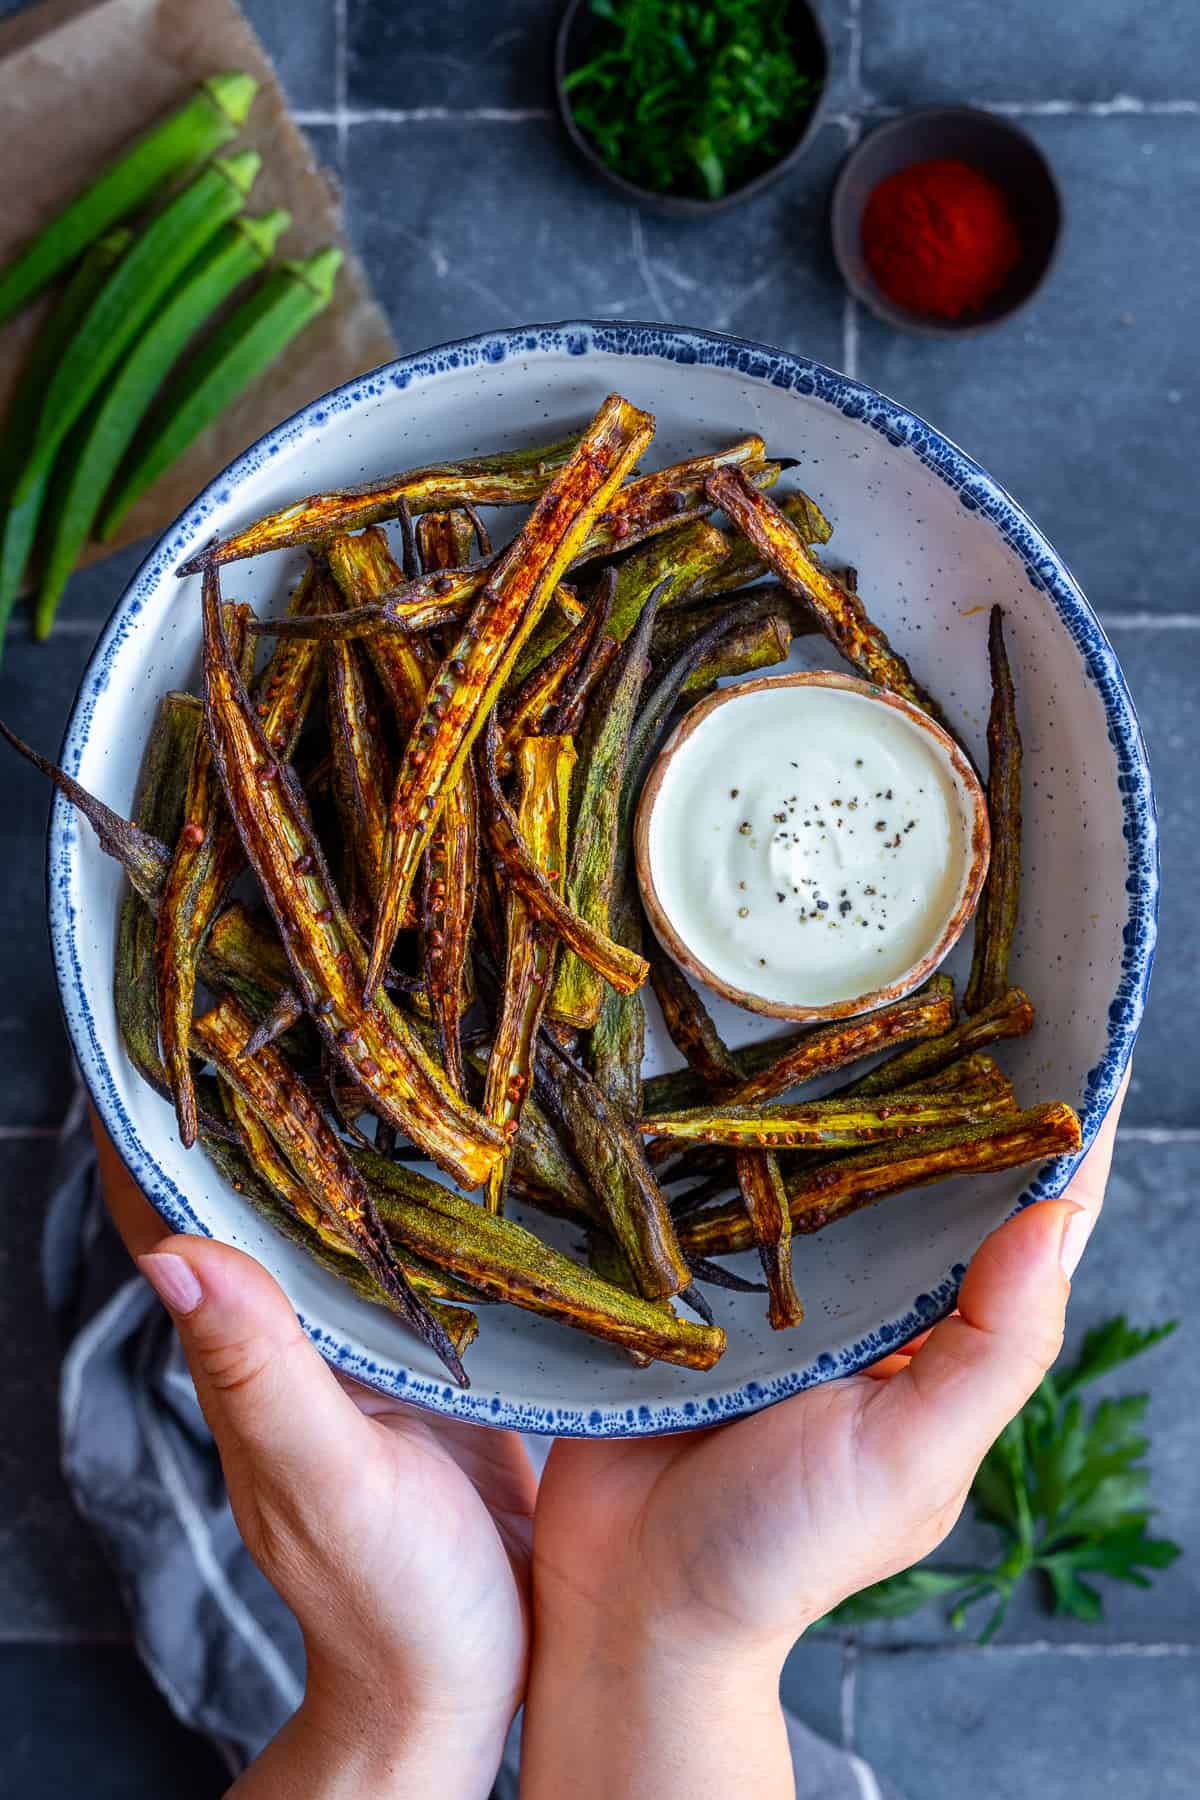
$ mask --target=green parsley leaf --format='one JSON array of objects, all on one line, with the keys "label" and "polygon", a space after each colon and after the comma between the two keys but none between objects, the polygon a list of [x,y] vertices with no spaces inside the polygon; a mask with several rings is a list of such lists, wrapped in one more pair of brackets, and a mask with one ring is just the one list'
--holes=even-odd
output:
[{"label": "green parsley leaf", "polygon": [[932,1599],[954,1597],[950,1621],[961,1629],[968,1610],[990,1596],[998,1600],[978,1640],[988,1642],[1001,1627],[1012,1593],[1027,1574],[1037,1571],[1047,1580],[1052,1608],[1090,1624],[1103,1617],[1103,1595],[1085,1576],[1097,1575],[1148,1588],[1149,1572],[1167,1568],[1181,1552],[1171,1540],[1149,1537],[1149,1472],[1143,1460],[1149,1447],[1143,1428],[1148,1396],[1139,1393],[1101,1401],[1087,1414],[1077,1390],[1162,1341],[1175,1329],[1174,1322],[1147,1330],[1132,1329],[1122,1316],[1088,1333],[1076,1362],[1057,1378],[1048,1375],[1019,1416],[1009,1424],[986,1455],[971,1490],[976,1515],[1000,1531],[1005,1543],[999,1561],[989,1570],[964,1570],[922,1564],[850,1597],[821,1622],[843,1627],[908,1615]]}]

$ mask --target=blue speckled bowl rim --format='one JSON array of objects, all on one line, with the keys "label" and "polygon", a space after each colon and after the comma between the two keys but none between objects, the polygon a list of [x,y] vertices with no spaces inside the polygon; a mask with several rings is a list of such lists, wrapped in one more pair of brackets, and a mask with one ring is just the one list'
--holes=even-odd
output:
[{"label": "blue speckled bowl rim", "polygon": [[[744,377],[822,401],[908,450],[957,493],[961,505],[985,516],[1020,560],[1032,588],[1045,593],[1066,627],[1101,698],[1115,755],[1128,856],[1126,886],[1129,898],[1119,985],[1110,1005],[1107,1046],[1087,1078],[1081,1113],[1085,1150],[1115,1097],[1143,1012],[1157,934],[1158,832],[1149,768],[1139,723],[1113,649],[1068,569],[1038,529],[1001,486],[954,444],[905,408],[859,382],[797,354],[708,331],[633,322],[575,321],[487,332],[398,359],[333,390],[269,432],[216,478],[159,541],[119,600],[84,673],[60,754],[65,769],[77,774],[97,699],[107,683],[113,660],[160,581],[210,536],[209,519],[242,480],[298,438],[421,380],[473,365],[543,355],[606,353],[733,370]],[[501,1427],[571,1436],[637,1436],[684,1431],[750,1412],[828,1379],[861,1370],[953,1309],[964,1268],[957,1263],[904,1311],[855,1342],[766,1380],[748,1382],[731,1392],[667,1404],[579,1408],[535,1407],[448,1385],[370,1356],[341,1333],[300,1315],[306,1331],[336,1367],[381,1390],[440,1413]],[[130,1171],[173,1229],[209,1234],[187,1200],[141,1143],[121,1100],[87,1003],[70,892],[78,830],[69,804],[57,795],[50,816],[47,871],[49,923],[61,1002],[78,1062],[97,1109]],[[1012,1210],[1061,1194],[1080,1158],[1060,1158],[1042,1167]]]}]

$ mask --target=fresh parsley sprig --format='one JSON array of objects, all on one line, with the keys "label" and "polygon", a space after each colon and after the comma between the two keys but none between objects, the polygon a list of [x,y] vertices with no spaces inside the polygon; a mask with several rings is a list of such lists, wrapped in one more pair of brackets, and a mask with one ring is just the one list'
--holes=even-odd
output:
[{"label": "fresh parsley sprig", "polygon": [[933,1599],[953,1599],[950,1621],[961,1629],[968,1608],[991,1596],[998,1600],[978,1640],[987,1643],[1000,1628],[1016,1586],[1030,1573],[1040,1572],[1048,1583],[1052,1609],[1091,1624],[1103,1617],[1103,1597],[1088,1577],[1099,1575],[1148,1588],[1150,1571],[1165,1569],[1181,1552],[1169,1539],[1150,1537],[1149,1471],[1143,1461],[1149,1443],[1140,1430],[1149,1398],[1142,1394],[1101,1401],[1085,1414],[1078,1390],[1167,1338],[1176,1328],[1175,1321],[1143,1331],[1129,1326],[1122,1315],[1087,1334],[1077,1362],[1058,1377],[1048,1375],[1019,1416],[1007,1427],[985,1458],[971,1490],[976,1515],[1002,1532],[1007,1543],[998,1563],[988,1568],[954,1568],[923,1564],[851,1596],[822,1622],[842,1627],[907,1616]]},{"label": "fresh parsley sprig", "polygon": [[787,6],[779,0],[590,0],[597,33],[593,56],[565,78],[574,117],[607,163],[628,180],[650,190],[717,199],[789,149],[801,116],[815,100],[815,82],[797,65]]}]

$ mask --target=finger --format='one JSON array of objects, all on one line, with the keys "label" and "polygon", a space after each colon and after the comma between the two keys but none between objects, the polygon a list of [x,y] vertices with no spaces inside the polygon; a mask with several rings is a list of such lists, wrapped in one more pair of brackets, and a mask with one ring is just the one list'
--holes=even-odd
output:
[{"label": "finger", "polygon": [[140,1190],[120,1157],[94,1109],[89,1107],[90,1121],[96,1147],[102,1196],[118,1231],[130,1253],[136,1259],[163,1237],[163,1221]]},{"label": "finger", "polygon": [[903,1352],[895,1352],[883,1358],[863,1371],[868,1378],[879,1381],[885,1381],[907,1369],[911,1358]]},{"label": "finger", "polygon": [[297,1493],[313,1494],[334,1479],[357,1435],[368,1428],[302,1330],[290,1302],[268,1272],[242,1252],[209,1239],[178,1236],[162,1239],[151,1252],[138,1257],[138,1266],[173,1317],[207,1419],[232,1482],[231,1468],[248,1463],[255,1479]]},{"label": "finger", "polygon": [[968,1479],[999,1432],[1024,1405],[1060,1351],[1069,1282],[1063,1262],[1067,1226],[1079,1210],[1066,1199],[1031,1206],[989,1235],[973,1258],[960,1291],[958,1312],[937,1325],[907,1367],[885,1384],[878,1401],[911,1440],[937,1444],[942,1472],[956,1484]]},{"label": "finger", "polygon": [[1131,1068],[1127,1067],[1116,1096],[1089,1151],[1063,1195],[1082,1210],[1069,1226],[1063,1261],[1068,1278],[1073,1276],[1100,1214],[1108,1181],[1119,1120],[1128,1089]]}]

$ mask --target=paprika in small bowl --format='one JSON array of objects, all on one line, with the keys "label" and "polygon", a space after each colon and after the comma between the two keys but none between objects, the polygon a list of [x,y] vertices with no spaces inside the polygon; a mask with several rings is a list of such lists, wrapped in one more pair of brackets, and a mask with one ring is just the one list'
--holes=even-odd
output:
[{"label": "paprika in small bowl", "polygon": [[1063,209],[1055,179],[1039,148],[1025,132],[1002,117],[969,107],[934,107],[903,115],[872,132],[846,160],[835,187],[832,206],[833,248],[839,268],[851,292],[885,322],[910,331],[948,335],[977,330],[1008,317],[1037,291],[1051,266],[1061,229]]}]

